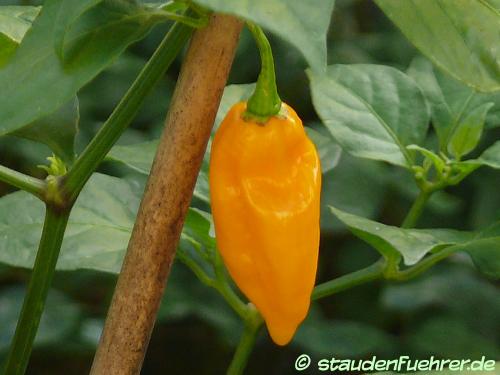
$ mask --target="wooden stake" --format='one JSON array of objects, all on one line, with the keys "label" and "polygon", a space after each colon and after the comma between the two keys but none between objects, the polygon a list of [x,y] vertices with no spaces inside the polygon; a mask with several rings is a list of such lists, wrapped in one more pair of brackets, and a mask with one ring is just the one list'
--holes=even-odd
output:
[{"label": "wooden stake", "polygon": [[195,32],[186,55],[167,118],[165,127],[143,198],[124,262],[107,317],[104,329],[91,371],[91,375],[118,375],[139,374],[175,253],[196,180],[234,55],[242,25],[238,19],[224,15],[212,15],[208,26]]}]

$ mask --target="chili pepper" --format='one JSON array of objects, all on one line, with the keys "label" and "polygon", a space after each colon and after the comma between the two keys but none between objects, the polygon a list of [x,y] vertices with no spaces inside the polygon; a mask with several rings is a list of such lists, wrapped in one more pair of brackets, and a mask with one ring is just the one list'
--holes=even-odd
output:
[{"label": "chili pepper", "polygon": [[279,114],[270,117],[263,123],[248,118],[247,103],[241,102],[232,107],[216,132],[211,151],[210,170],[210,193],[217,243],[224,262],[231,276],[241,290],[256,307],[263,317],[274,342],[283,346],[291,340],[298,326],[307,315],[316,274],[320,232],[319,228],[321,175],[319,158],[315,147],[306,134],[300,119],[292,108],[283,103]]}]

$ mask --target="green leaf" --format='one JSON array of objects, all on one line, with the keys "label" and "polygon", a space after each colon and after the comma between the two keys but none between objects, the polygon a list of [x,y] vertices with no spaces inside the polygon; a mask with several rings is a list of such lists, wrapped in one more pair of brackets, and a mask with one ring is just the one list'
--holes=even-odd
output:
[{"label": "green leaf", "polygon": [[335,65],[329,66],[325,75],[309,71],[313,102],[317,112],[334,137],[347,152],[359,157],[386,161],[397,165],[409,167],[413,162],[413,155],[405,147],[411,144],[421,144],[426,136],[429,119],[428,109],[422,92],[412,79],[396,69],[387,66],[371,65]]},{"label": "green leaf", "polygon": [[33,21],[39,13],[40,7],[28,6],[0,6],[0,68],[6,64],[13,55],[28,29],[30,28]]},{"label": "green leaf", "polygon": [[494,9],[498,12],[500,12],[500,0],[484,0],[484,2],[485,2]]},{"label": "green leaf", "polygon": [[460,160],[462,156],[474,150],[480,140],[484,125],[486,114],[493,105],[493,103],[487,103],[466,114],[460,122],[451,137],[448,147],[448,152],[454,156],[458,160]]},{"label": "green leaf", "polygon": [[215,328],[215,332],[223,338],[230,346],[236,346],[239,340],[242,330],[241,320],[229,306],[215,289],[209,288],[201,283],[196,278],[191,271],[186,268],[182,263],[175,263],[170,274],[166,289],[165,295],[161,303],[158,315],[158,320],[184,320],[188,317],[194,317],[206,322]]},{"label": "green leaf", "polygon": [[238,1],[230,0],[197,0],[197,2],[218,12],[234,14],[256,23],[287,41],[299,49],[312,67],[318,70],[323,70],[326,63],[326,37],[334,5],[334,0],[323,0],[319,2],[315,0],[242,0]]},{"label": "green leaf", "polygon": [[54,35],[54,45],[56,52],[60,58],[64,58],[64,42],[69,32],[75,21],[87,11],[105,0],[65,0],[62,4],[55,20]]},{"label": "green leaf", "polygon": [[23,38],[25,34],[40,11],[40,7],[30,6],[12,6],[0,6],[0,33],[8,37],[13,41],[19,44]]},{"label": "green leaf", "polygon": [[55,111],[75,96],[76,92],[118,57],[128,45],[145,36],[152,26],[164,19],[164,15],[158,14],[158,11],[135,5],[127,1],[106,1],[92,8],[80,17],[67,37],[67,42],[72,52],[64,65],[55,51],[56,36],[58,31],[55,21],[64,9],[67,0],[47,0],[32,27],[26,35],[13,58],[0,72],[0,135],[9,133]]},{"label": "green leaf", "polygon": [[493,144],[493,145],[483,152],[483,154],[477,159],[471,160],[467,162],[473,163],[477,163],[491,167],[491,168],[500,169],[500,140]]},{"label": "green leaf", "polygon": [[247,100],[252,94],[255,89],[255,83],[249,84],[229,85],[225,87],[224,91],[219,108],[217,113],[215,122],[214,131],[216,130],[232,106],[239,102]]},{"label": "green leaf", "polygon": [[437,171],[441,174],[443,170],[446,165],[445,161],[439,156],[432,151],[429,150],[424,148],[417,145],[411,145],[407,147],[410,150],[414,150],[419,152],[428,160],[432,163]]},{"label": "green leaf", "polygon": [[500,278],[500,223],[496,223],[480,232],[464,232],[448,229],[406,229],[390,226],[347,213],[331,206],[329,208],[336,217],[349,227],[352,233],[372,246],[383,255],[388,257],[392,254],[399,253],[403,256],[405,264],[409,266],[416,264],[427,254],[448,247],[452,247],[451,252],[467,252],[471,257],[479,270],[490,277],[495,278]]},{"label": "green leaf", "polygon": [[197,209],[191,208],[187,215],[183,232],[181,236],[181,240],[177,256],[182,262],[189,266],[193,263],[199,268],[211,279],[215,279],[214,265],[216,254],[216,247],[214,235],[212,232],[213,226],[211,216],[207,213]]},{"label": "green leaf", "polygon": [[476,267],[484,274],[493,279],[500,279],[500,223],[496,223],[481,232],[471,243],[464,244],[458,247],[459,251],[466,251],[472,259]]},{"label": "green leaf", "polygon": [[[142,188],[131,184],[117,178],[99,174],[94,174],[80,196],[72,212],[57,266],[58,270],[92,269],[100,271],[118,273],[120,269],[123,256],[127,246],[139,204]],[[23,192],[17,192],[0,198],[0,239],[0,262],[14,266],[32,268],[43,224],[44,216],[43,204],[37,199]]]},{"label": "green leaf", "polygon": [[321,169],[323,174],[333,169],[338,164],[341,154],[341,149],[339,145],[335,143],[331,136],[324,135],[320,132],[310,127],[306,127],[305,129],[308,136],[315,145],[320,158],[321,165]]},{"label": "green leaf", "polygon": [[436,65],[457,79],[481,91],[489,92],[500,90],[500,51],[497,47],[500,42],[499,30],[500,26],[500,13],[483,1],[455,0],[409,0],[402,2],[398,0],[376,0],[377,4],[415,46]]},{"label": "green leaf", "polygon": [[428,253],[432,251],[441,249],[448,246],[464,243],[473,239],[475,234],[468,232],[464,232],[448,229],[405,229],[387,225],[356,216],[342,211],[330,206],[332,213],[347,226],[358,237],[362,239],[373,247],[385,256],[389,256],[395,253],[400,253],[403,257],[405,264],[409,266],[416,264]]},{"label": "green leaf", "polygon": [[462,171],[467,174],[472,172],[478,168],[482,166],[487,166],[496,169],[500,169],[500,141],[498,141],[491,146],[482,153],[479,158],[462,161],[453,163],[454,166]]},{"label": "green leaf", "polygon": [[[42,315],[39,328],[34,342],[35,346],[41,346],[51,344],[57,344],[66,338],[69,338],[77,327],[81,316],[81,312],[77,306],[61,293],[54,290],[51,290],[48,296],[46,306]],[[25,289],[20,287],[3,288],[0,294],[0,320],[2,323],[2,328],[0,331],[0,352],[7,350],[13,337],[25,293]]]},{"label": "green leaf", "polygon": [[[142,184],[96,173],[91,178],[82,192],[71,214],[57,266],[58,270],[90,269],[105,272],[118,273],[128,244],[144,187]],[[13,266],[32,268],[43,224],[44,214],[43,204],[39,200],[24,192],[16,192],[0,198],[0,262]],[[205,245],[208,243],[206,229],[210,224],[208,214],[196,211],[188,214],[183,238],[191,238]],[[201,222],[204,217],[208,224]],[[183,249],[182,251],[189,252],[191,249]],[[185,245],[183,240],[181,247]]]},{"label": "green leaf", "polygon": [[53,151],[55,155],[61,158],[65,163],[70,165],[73,161],[75,156],[74,143],[78,131],[79,115],[79,106],[78,99],[76,98],[67,103],[57,111],[15,131],[10,134],[23,138],[28,139],[46,144]]},{"label": "green leaf", "polygon": [[10,59],[13,54],[14,54],[17,47],[17,44],[10,39],[6,36],[2,34],[0,34],[0,68],[6,64]]},{"label": "green leaf", "polygon": [[[381,299],[384,306],[391,311],[406,315],[418,314],[424,316],[426,311],[446,311],[461,319],[481,333],[487,336],[497,332],[500,327],[500,321],[496,318],[500,312],[500,292],[493,283],[485,279],[467,264],[455,262],[441,265],[435,269],[429,271],[422,277],[404,284],[391,284],[384,291]],[[485,310],[478,310],[476,306],[482,306]]]},{"label": "green leaf", "polygon": [[490,94],[489,97],[489,101],[494,103],[494,106],[490,110],[487,115],[485,124],[485,128],[488,129],[496,128],[500,127],[500,92],[496,92],[495,94]]},{"label": "green leaf", "polygon": [[[482,334],[487,335],[500,330],[500,322],[497,317],[500,313],[500,291],[489,281],[484,278],[468,265],[453,263],[448,263],[430,270],[420,277],[406,283],[390,284],[385,288],[381,296],[382,305],[390,312],[395,312],[399,315],[408,316],[416,314],[420,316],[432,316],[426,312],[446,311],[463,320]],[[478,310],[478,306],[483,307]]]},{"label": "green leaf", "polygon": [[379,162],[356,158],[346,153],[343,153],[337,166],[332,170],[323,175],[322,182],[321,203],[321,227],[323,232],[332,231],[345,231],[345,226],[336,220],[332,219],[331,212],[328,207],[330,205],[363,217],[374,218],[379,212],[382,205],[384,194],[386,193],[387,177],[387,171],[384,165]]},{"label": "green leaf", "polygon": [[[64,35],[59,27],[55,27],[54,34],[55,51],[63,54],[64,65],[70,70],[85,63],[91,64],[93,60],[108,59],[112,56],[121,54],[128,45],[146,36],[153,26],[160,22],[169,20],[166,14],[154,6],[150,7],[130,0],[85,0],[87,4],[77,11],[86,11],[76,16],[76,22],[70,24]],[[66,18],[64,11],[75,3],[79,4],[78,0],[64,0],[65,7],[59,11],[60,17]],[[58,39],[62,34],[64,38],[62,42]]]},{"label": "green leaf", "polygon": [[[113,147],[107,157],[107,160],[110,160],[122,163],[134,170],[145,175],[149,175],[159,141],[155,140],[131,145],[122,146],[118,145]],[[205,202],[209,202],[208,164],[208,160],[204,159],[193,194],[197,198]]]},{"label": "green leaf", "polygon": [[424,355],[434,355],[443,358],[461,358],[480,359],[484,356],[489,359],[497,358],[500,356],[500,352],[494,340],[485,338],[466,325],[464,322],[453,317],[454,316],[435,316],[426,320],[423,324],[415,327],[415,331],[408,339],[410,347],[415,351]]},{"label": "green leaf", "polygon": [[394,345],[394,339],[389,335],[377,328],[368,324],[354,321],[334,320],[327,320],[318,310],[313,308],[309,313],[307,318],[300,326],[295,336],[292,345],[299,346],[309,354],[315,354],[321,356],[336,356],[346,358],[358,358],[386,352],[390,347]]},{"label": "green leaf", "polygon": [[440,142],[440,150],[446,151],[452,137],[461,126],[471,126],[463,123],[466,122],[481,122],[481,119],[468,118],[472,113],[476,112],[475,117],[482,115],[479,109],[487,103],[494,103],[486,118],[486,126],[493,127],[497,121],[496,111],[500,113],[500,93],[480,93],[434,68],[430,61],[421,57],[416,57],[412,62],[408,70],[408,74],[413,77],[422,89],[430,105],[432,114],[432,123]]},{"label": "green leaf", "polygon": [[408,69],[408,74],[413,77],[423,91],[431,107],[432,124],[439,138],[439,144],[442,151],[449,151],[451,141],[456,142],[460,138],[460,134],[471,130],[476,132],[474,139],[479,135],[484,123],[489,120],[491,127],[495,122],[495,113],[488,119],[489,109],[500,111],[500,93],[480,93],[443,73],[439,70],[435,70],[430,61],[421,57],[415,57]]},{"label": "green leaf", "polygon": [[159,140],[155,140],[153,141],[145,142],[129,145],[117,145],[113,147],[105,159],[122,163],[141,174],[148,175],[150,171],[159,142]]},{"label": "green leaf", "polygon": [[475,241],[473,244],[463,246],[461,250],[467,251],[472,259],[476,267],[484,274],[494,279],[500,279],[500,233],[499,236],[495,238],[489,238],[482,240]]}]

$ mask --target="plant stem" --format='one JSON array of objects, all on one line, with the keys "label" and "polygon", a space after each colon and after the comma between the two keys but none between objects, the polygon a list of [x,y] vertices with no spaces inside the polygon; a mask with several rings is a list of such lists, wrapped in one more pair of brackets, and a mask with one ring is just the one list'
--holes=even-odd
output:
[{"label": "plant stem", "polygon": [[384,258],[365,268],[318,285],[314,288],[311,299],[316,300],[351,288],[355,286],[382,278],[386,267],[386,262]]},{"label": "plant stem", "polygon": [[230,285],[227,277],[226,270],[224,266],[218,249],[216,249],[214,256],[214,267],[216,278],[216,283],[215,287],[240,317],[245,318],[248,313],[248,308],[246,304],[242,301],[234,291]]},{"label": "plant stem", "polygon": [[139,110],[146,97],[150,93],[187,41],[192,33],[192,28],[177,22],[172,27],[151,58],[142,70],[125,95],[96,135],[77,160],[64,181],[64,192],[70,202],[74,201],[83,187],[94,171],[102,161],[123,132],[132,121]]},{"label": "plant stem", "polygon": [[38,327],[44,307],[46,299],[52,280],[63,239],[69,216],[69,212],[56,212],[47,205],[43,230],[32,274],[29,283],[26,296],[23,305],[4,370],[4,375],[21,375],[25,373]]},{"label": "plant stem", "polygon": [[244,317],[246,313],[246,306],[243,301],[239,298],[232,288],[226,283],[220,283],[215,287],[233,309],[240,317]]},{"label": "plant stem", "polygon": [[[229,284],[229,282],[222,272],[217,268],[215,269],[216,279],[209,276],[206,273],[194,260],[187,256],[183,256],[178,253],[177,258],[187,265],[200,281],[206,285],[217,290],[226,301],[240,317],[244,318],[247,314],[247,308],[245,304],[234,291]],[[220,258],[219,254],[215,256]],[[216,266],[220,267],[219,264]]]},{"label": "plant stem", "polygon": [[393,279],[399,281],[405,281],[417,276],[427,270],[440,261],[446,258],[454,253],[458,250],[456,246],[451,246],[446,248],[428,256],[423,259],[417,264],[402,271],[398,271],[397,273],[393,275]]},{"label": "plant stem", "polygon": [[[385,259],[382,259],[368,267],[340,277],[316,286],[312,294],[312,300],[317,300],[337,293],[368,282],[383,278],[388,265]],[[415,277],[427,270],[440,261],[451,255],[457,251],[457,246],[450,246],[425,258],[415,265],[402,271],[397,270],[390,274],[390,280],[401,281],[406,281]]]},{"label": "plant stem", "polygon": [[261,60],[261,69],[254,92],[247,102],[247,109],[244,115],[246,119],[265,123],[271,117],[279,113],[281,106],[281,100],[278,94],[275,75],[274,61],[270,44],[264,33],[260,27],[248,21],[247,26],[252,33],[259,49]]},{"label": "plant stem", "polygon": [[194,18],[173,12],[168,11],[164,10],[160,10],[158,14],[166,16],[169,19],[189,26],[195,28],[199,28],[204,27],[206,26],[208,22],[208,18],[207,17],[201,18]]},{"label": "plant stem", "polygon": [[45,181],[24,174],[11,169],[4,166],[0,165],[0,180],[20,189],[28,192],[36,196],[41,199],[43,198],[46,186]]},{"label": "plant stem", "polygon": [[401,226],[403,228],[413,228],[417,224],[418,220],[423,212],[425,205],[433,192],[426,190],[421,190],[419,194],[413,204],[404,220]]},{"label": "plant stem", "polygon": [[254,346],[257,334],[262,323],[262,320],[258,312],[253,305],[248,305],[247,310],[248,315],[245,321],[244,330],[237,348],[227,372],[227,375],[239,375],[243,373]]}]

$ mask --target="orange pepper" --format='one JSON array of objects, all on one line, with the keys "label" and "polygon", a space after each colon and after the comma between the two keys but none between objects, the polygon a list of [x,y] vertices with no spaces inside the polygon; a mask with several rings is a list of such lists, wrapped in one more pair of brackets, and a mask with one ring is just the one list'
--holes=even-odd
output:
[{"label": "orange pepper", "polygon": [[242,119],[247,103],[241,102],[232,107],[217,131],[212,145],[210,164],[210,192],[217,244],[225,264],[231,276],[241,290],[256,307],[263,317],[274,342],[283,346],[292,339],[297,328],[307,315],[316,274],[320,234],[320,200],[321,178],[320,161],[314,145],[307,136],[300,119],[292,108],[283,103],[280,113],[270,118],[264,124]]}]

